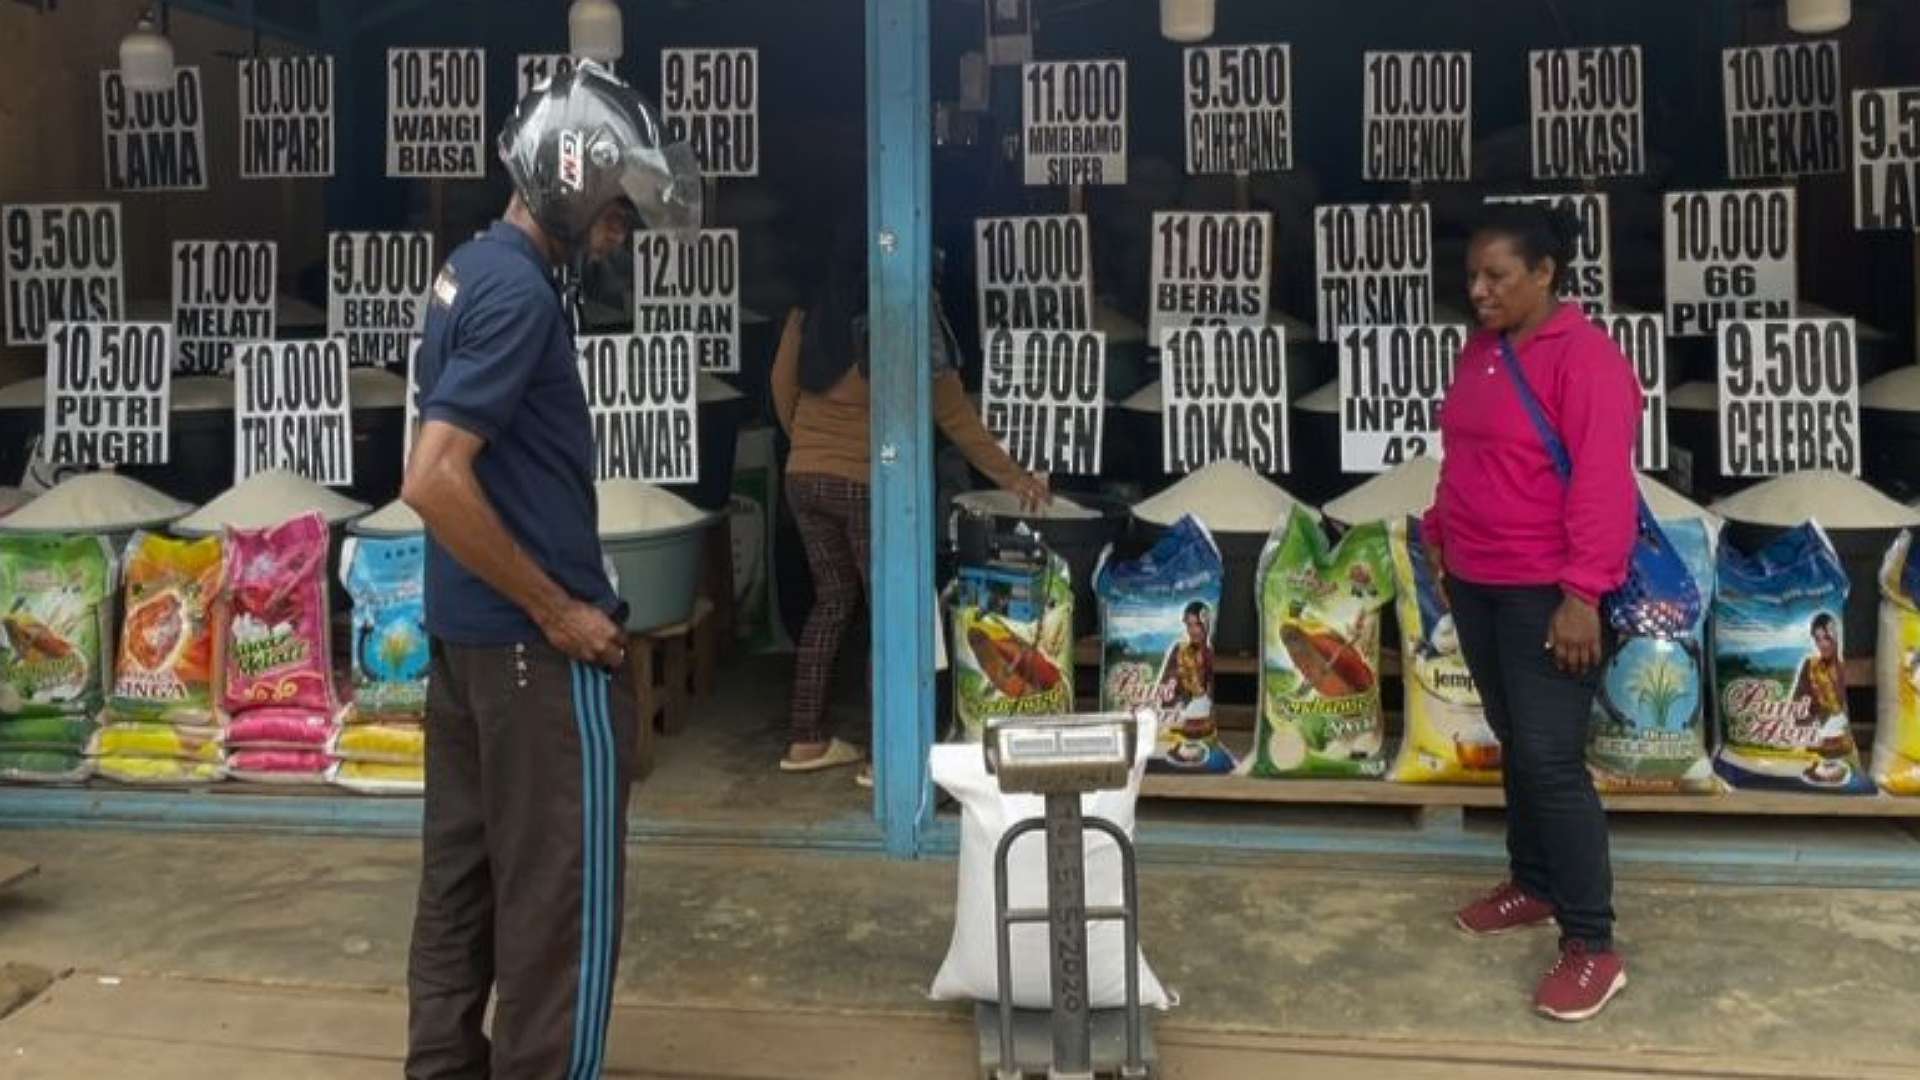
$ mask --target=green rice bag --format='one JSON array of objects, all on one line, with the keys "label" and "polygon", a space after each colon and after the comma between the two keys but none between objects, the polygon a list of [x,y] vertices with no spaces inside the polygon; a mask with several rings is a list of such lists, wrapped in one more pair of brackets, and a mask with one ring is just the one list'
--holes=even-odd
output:
[{"label": "green rice bag", "polygon": [[112,587],[112,557],[105,538],[84,536],[0,536],[0,719],[42,716],[92,716],[103,702]]},{"label": "green rice bag", "polygon": [[20,750],[0,749],[0,781],[20,783],[77,783],[85,781],[91,773],[91,765],[88,758],[76,752],[41,750]]},{"label": "green rice bag", "polygon": [[75,753],[81,753],[96,727],[90,719],[82,717],[37,717],[0,721],[0,751],[47,750]]}]

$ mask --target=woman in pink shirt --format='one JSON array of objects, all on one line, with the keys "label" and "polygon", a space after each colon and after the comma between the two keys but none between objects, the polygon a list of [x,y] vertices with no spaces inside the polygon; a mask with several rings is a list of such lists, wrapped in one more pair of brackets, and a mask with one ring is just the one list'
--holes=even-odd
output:
[{"label": "woman in pink shirt", "polygon": [[[1559,1020],[1584,1020],[1598,1013],[1626,982],[1624,963],[1612,948],[1611,872],[1606,818],[1585,763],[1590,717],[1604,646],[1599,599],[1623,583],[1635,537],[1637,494],[1633,454],[1642,405],[1636,377],[1621,351],[1575,306],[1558,300],[1580,224],[1570,212],[1528,204],[1493,205],[1471,240],[1468,257],[1469,293],[1481,326],[1462,350],[1441,417],[1445,453],[1435,505],[1421,524],[1434,569],[1443,575],[1460,645],[1503,751],[1510,880],[1458,913],[1457,923],[1471,934],[1494,934],[1559,922],[1561,955],[1536,989],[1535,1008]],[[1574,463],[1570,478],[1562,477],[1525,405],[1516,378],[1523,376]]]}]

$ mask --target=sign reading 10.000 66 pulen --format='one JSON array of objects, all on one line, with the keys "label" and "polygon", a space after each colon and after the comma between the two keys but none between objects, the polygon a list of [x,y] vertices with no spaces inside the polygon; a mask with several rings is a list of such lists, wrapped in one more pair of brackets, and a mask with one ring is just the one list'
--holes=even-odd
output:
[{"label": "sign reading 10.000 66 pulen", "polygon": [[1795,192],[1791,187],[1669,192],[1665,200],[1665,271],[1668,332],[1674,336],[1713,336],[1725,319],[1784,319],[1793,316],[1797,299],[1795,251]]}]

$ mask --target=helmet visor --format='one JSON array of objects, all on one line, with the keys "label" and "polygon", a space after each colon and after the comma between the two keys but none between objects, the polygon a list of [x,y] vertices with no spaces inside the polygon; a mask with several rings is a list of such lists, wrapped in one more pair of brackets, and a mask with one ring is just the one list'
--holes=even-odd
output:
[{"label": "helmet visor", "polygon": [[681,141],[656,147],[634,148],[627,152],[620,186],[650,230],[667,232],[682,244],[694,243],[703,222],[703,184],[698,162],[690,146]]}]

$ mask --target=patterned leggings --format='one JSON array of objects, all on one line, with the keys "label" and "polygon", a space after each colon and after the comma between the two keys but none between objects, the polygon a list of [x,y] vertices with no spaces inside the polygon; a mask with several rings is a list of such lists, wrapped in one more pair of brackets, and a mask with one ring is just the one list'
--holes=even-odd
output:
[{"label": "patterned leggings", "polygon": [[803,540],[815,590],[815,599],[799,641],[791,703],[791,742],[820,744],[829,738],[825,720],[832,671],[845,631],[864,602],[870,563],[870,495],[868,485],[828,475],[803,473],[788,475],[784,487]]}]

